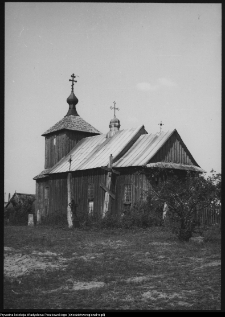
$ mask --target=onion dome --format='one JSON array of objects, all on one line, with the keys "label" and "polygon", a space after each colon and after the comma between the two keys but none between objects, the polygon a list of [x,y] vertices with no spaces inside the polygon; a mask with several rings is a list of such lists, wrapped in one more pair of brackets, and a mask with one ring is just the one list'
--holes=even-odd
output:
[{"label": "onion dome", "polygon": [[77,98],[73,92],[72,91],[70,95],[67,99],[67,102],[69,105],[72,104],[76,105],[78,103],[78,99]]},{"label": "onion dome", "polygon": [[120,120],[118,118],[114,117],[114,118],[110,120],[109,128],[114,127],[114,128],[118,128],[119,131],[120,125]]},{"label": "onion dome", "polygon": [[67,102],[69,105],[69,109],[66,115],[67,116],[73,115],[75,116],[79,116],[76,110],[76,105],[78,102],[78,100],[74,93],[74,83],[78,81],[75,80],[76,76],[73,74],[70,76],[73,78],[68,80],[72,82],[71,89],[71,93],[69,97],[67,98]]},{"label": "onion dome", "polygon": [[114,118],[110,120],[110,124],[109,125],[110,131],[107,133],[106,138],[110,138],[112,137],[119,131],[120,127],[120,121],[117,117],[116,119],[115,111],[120,109],[115,107],[116,102],[114,100],[113,104],[114,102],[114,107],[110,106],[112,107],[109,108],[114,110]]},{"label": "onion dome", "polygon": [[118,118],[114,117],[114,118],[110,120],[110,124],[109,125],[110,131],[107,133],[106,138],[110,138],[112,137],[119,131],[120,127],[120,120]]},{"label": "onion dome", "polygon": [[69,105],[69,109],[66,115],[67,116],[73,115],[78,116],[79,116],[76,109],[76,105],[78,102],[78,100],[74,93],[75,92],[71,92],[70,96],[67,98],[67,102]]}]

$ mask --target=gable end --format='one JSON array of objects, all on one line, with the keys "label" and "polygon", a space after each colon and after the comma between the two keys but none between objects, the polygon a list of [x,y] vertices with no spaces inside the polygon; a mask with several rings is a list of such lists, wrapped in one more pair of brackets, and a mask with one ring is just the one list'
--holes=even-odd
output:
[{"label": "gable end", "polygon": [[174,132],[165,143],[157,152],[152,158],[149,162],[149,163],[160,162],[170,162],[188,165],[192,165],[199,166],[182,140],[180,136],[176,130]]}]

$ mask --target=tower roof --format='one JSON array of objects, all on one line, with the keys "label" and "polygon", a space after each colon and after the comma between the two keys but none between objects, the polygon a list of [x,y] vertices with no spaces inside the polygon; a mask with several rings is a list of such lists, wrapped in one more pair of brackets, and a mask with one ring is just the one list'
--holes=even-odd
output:
[{"label": "tower roof", "polygon": [[71,93],[69,97],[67,98],[67,102],[69,105],[69,109],[65,117],[58,122],[53,126],[43,133],[42,136],[62,130],[68,130],[85,132],[93,134],[101,134],[101,132],[100,132],[92,126],[79,116],[76,109],[76,105],[78,102],[78,100],[74,93],[74,83],[78,81],[75,80],[76,76],[73,74],[70,76],[73,78],[68,80],[72,82],[71,87]]},{"label": "tower roof", "polygon": [[88,123],[78,115],[77,116],[73,115],[68,115],[58,122],[41,135],[43,136],[61,130],[65,129],[68,130],[85,132],[95,134],[101,134],[101,132],[96,129],[91,125]]}]

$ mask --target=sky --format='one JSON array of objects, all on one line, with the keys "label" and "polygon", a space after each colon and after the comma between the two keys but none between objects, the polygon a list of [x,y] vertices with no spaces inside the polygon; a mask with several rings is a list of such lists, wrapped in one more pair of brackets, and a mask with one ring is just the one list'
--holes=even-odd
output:
[{"label": "sky", "polygon": [[73,89],[79,101],[77,105],[78,114],[86,121],[103,133],[109,132],[109,123],[113,116],[113,112],[110,108],[114,101],[119,109],[116,114],[121,124],[121,130],[144,125],[148,133],[156,133],[160,130],[159,122],[163,123],[162,130],[166,131],[176,129],[197,163],[208,172],[213,168],[217,172],[221,172],[221,4],[163,3],[124,3],[34,2],[5,2],[5,105],[4,192],[8,195],[16,192],[27,193],[35,193],[35,181],[32,179],[44,169],[45,139],[42,134],[65,116],[68,110],[67,98],[71,91],[70,77],[73,73],[78,77]]}]

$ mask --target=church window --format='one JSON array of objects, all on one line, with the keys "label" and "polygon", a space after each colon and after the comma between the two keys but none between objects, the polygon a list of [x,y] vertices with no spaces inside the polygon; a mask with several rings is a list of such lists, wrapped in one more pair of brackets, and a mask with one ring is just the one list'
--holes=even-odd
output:
[{"label": "church window", "polygon": [[88,186],[88,200],[90,201],[94,199],[94,184],[93,183],[89,183]]},{"label": "church window", "polygon": [[55,146],[56,144],[56,136],[54,136],[53,143]]},{"label": "church window", "polygon": [[132,201],[132,185],[130,184],[125,184],[124,189],[124,201],[125,205],[127,203],[131,203]]}]

